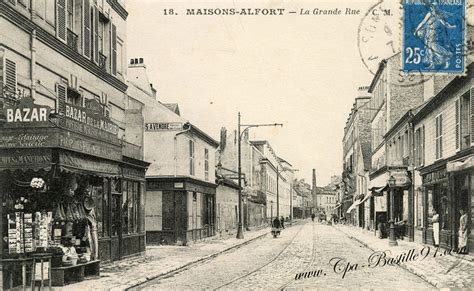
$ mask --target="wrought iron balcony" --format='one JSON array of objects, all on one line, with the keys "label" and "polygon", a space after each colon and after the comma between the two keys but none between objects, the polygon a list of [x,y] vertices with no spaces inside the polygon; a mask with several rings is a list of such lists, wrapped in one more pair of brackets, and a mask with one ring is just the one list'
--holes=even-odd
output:
[{"label": "wrought iron balcony", "polygon": [[100,66],[103,70],[107,70],[107,57],[101,53],[99,51],[99,68]]},{"label": "wrought iron balcony", "polygon": [[73,32],[69,29],[67,29],[67,45],[75,51],[77,52],[78,50],[78,36]]}]

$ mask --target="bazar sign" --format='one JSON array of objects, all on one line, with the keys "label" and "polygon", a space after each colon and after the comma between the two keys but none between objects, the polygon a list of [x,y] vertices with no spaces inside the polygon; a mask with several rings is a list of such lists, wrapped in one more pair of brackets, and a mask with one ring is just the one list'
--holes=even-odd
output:
[{"label": "bazar sign", "polygon": [[6,107],[3,112],[6,118],[7,123],[19,123],[42,122],[47,122],[51,108],[47,106],[43,106],[34,104],[32,97],[25,97],[20,100],[18,105],[14,107]]},{"label": "bazar sign", "polygon": [[119,129],[117,125],[113,123],[104,116],[97,113],[93,113],[89,108],[76,106],[69,104],[65,104],[65,117],[87,125],[97,129],[102,130],[111,134],[117,135]]},{"label": "bazar sign", "polygon": [[179,122],[165,122],[161,123],[145,123],[145,131],[168,131],[179,130],[183,129],[183,123]]}]

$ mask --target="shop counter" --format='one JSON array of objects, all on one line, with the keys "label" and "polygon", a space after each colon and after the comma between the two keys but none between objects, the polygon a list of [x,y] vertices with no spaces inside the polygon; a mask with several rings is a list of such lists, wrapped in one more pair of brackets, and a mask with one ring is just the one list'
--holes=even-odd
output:
[{"label": "shop counter", "polygon": [[79,263],[75,265],[70,266],[52,267],[52,286],[63,286],[70,283],[83,281],[84,277],[91,276],[100,276],[100,260],[96,260],[83,263]]}]

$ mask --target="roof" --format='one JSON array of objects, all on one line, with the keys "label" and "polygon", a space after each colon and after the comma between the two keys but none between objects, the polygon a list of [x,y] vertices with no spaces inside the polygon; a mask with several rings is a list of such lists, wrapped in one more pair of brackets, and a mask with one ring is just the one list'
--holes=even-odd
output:
[{"label": "roof", "polygon": [[190,123],[190,131],[195,134],[203,140],[210,144],[211,145],[217,148],[219,146],[219,142],[217,141],[194,125]]},{"label": "roof", "polygon": [[178,115],[180,115],[179,107],[177,103],[162,103],[163,105],[171,111]]}]

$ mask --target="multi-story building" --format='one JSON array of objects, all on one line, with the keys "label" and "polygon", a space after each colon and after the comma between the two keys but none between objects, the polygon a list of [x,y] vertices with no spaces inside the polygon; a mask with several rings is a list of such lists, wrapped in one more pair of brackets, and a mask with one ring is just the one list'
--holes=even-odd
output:
[{"label": "multi-story building", "polygon": [[[425,96],[431,96],[413,117],[414,143],[415,188],[417,195],[414,200],[414,222],[416,229],[421,228],[417,233],[417,240],[421,239],[424,243],[433,244],[436,235],[441,247],[457,249],[459,243],[458,239],[459,221],[461,208],[467,215],[470,228],[473,214],[473,201],[474,158],[473,154],[474,136],[474,106],[474,81],[472,71],[474,67],[471,63],[467,69],[467,75],[456,77],[435,77],[427,87],[430,92]],[[432,217],[435,210],[439,216],[439,232],[433,231]],[[474,235],[468,231],[468,249],[472,250],[474,246]]]},{"label": "multi-story building", "polygon": [[[97,240],[92,239],[93,258],[109,262],[145,251],[144,196],[145,187],[144,178],[147,163],[143,161],[143,143],[138,139],[129,139],[126,133],[140,126],[140,113],[129,112],[126,77],[127,69],[124,63],[126,44],[126,26],[127,12],[122,1],[59,0],[55,1],[38,0],[34,1],[10,0],[0,2],[0,106],[7,118],[2,119],[0,150],[2,181],[27,180],[42,178],[45,183],[45,193],[32,210],[38,212],[55,210],[52,214],[54,220],[74,224],[71,214],[65,218],[60,210],[65,207],[66,212],[80,214],[82,206],[87,199],[92,223],[97,225]],[[57,244],[78,235],[79,225],[55,232]],[[23,194],[12,185],[3,185],[2,193],[11,199]],[[5,169],[32,169],[31,173],[18,176],[12,170],[9,174]],[[127,114],[136,114],[134,120],[126,121]],[[4,209],[1,219],[5,220],[10,209]],[[26,110],[33,114],[29,117],[20,115]],[[2,249],[2,256],[9,256],[9,250]]]},{"label": "multi-story building", "polygon": [[328,221],[330,219],[333,212],[336,206],[337,202],[337,190],[334,186],[330,184],[324,187],[316,187],[316,197],[317,201],[318,209],[316,209],[316,214],[320,219],[323,215]]},{"label": "multi-story building", "polygon": [[[190,241],[215,235],[215,197],[216,193],[215,164],[215,154],[219,143],[207,134],[181,116],[177,104],[168,104],[160,102],[157,97],[155,88],[150,84],[146,71],[146,65],[142,58],[131,59],[129,66],[129,95],[133,97],[133,105],[138,108],[142,106],[144,119],[143,134],[145,159],[151,162],[146,175],[147,190],[146,195],[146,207],[147,243],[168,243],[185,244]],[[140,134],[133,137],[140,139]]]},{"label": "multi-story building", "polygon": [[360,227],[369,226],[370,219],[364,219],[366,215],[370,215],[370,209],[365,210],[365,205],[361,201],[367,193],[367,186],[368,174],[370,166],[371,140],[370,119],[372,112],[369,106],[371,98],[368,92],[368,87],[359,87],[358,91],[358,95],[355,100],[344,129],[343,146],[343,171],[342,178],[344,195],[341,201],[341,205],[342,212],[351,223]]},{"label": "multi-story building", "polygon": [[[387,189],[393,193],[394,217],[396,222],[404,220],[403,215],[408,212],[407,207],[403,208],[403,201],[407,201],[411,183],[406,166],[395,164],[389,164],[395,160],[387,161],[387,145],[386,134],[400,119],[409,110],[417,107],[423,103],[423,97],[425,76],[415,76],[406,87],[407,80],[399,75],[400,61],[400,56],[397,54],[381,62],[369,88],[372,97],[368,105],[373,112],[371,120],[372,138],[372,150],[369,188],[374,194],[375,226],[380,222],[388,222],[391,204]],[[405,131],[396,137],[397,148],[406,150],[409,142],[409,135]],[[389,177],[397,179],[391,189],[387,188]]]},{"label": "multi-story building", "polygon": [[312,213],[313,206],[311,190],[311,185],[305,182],[304,179],[295,179],[293,183],[293,205],[292,203],[293,211],[293,217],[298,218],[308,218]]}]

